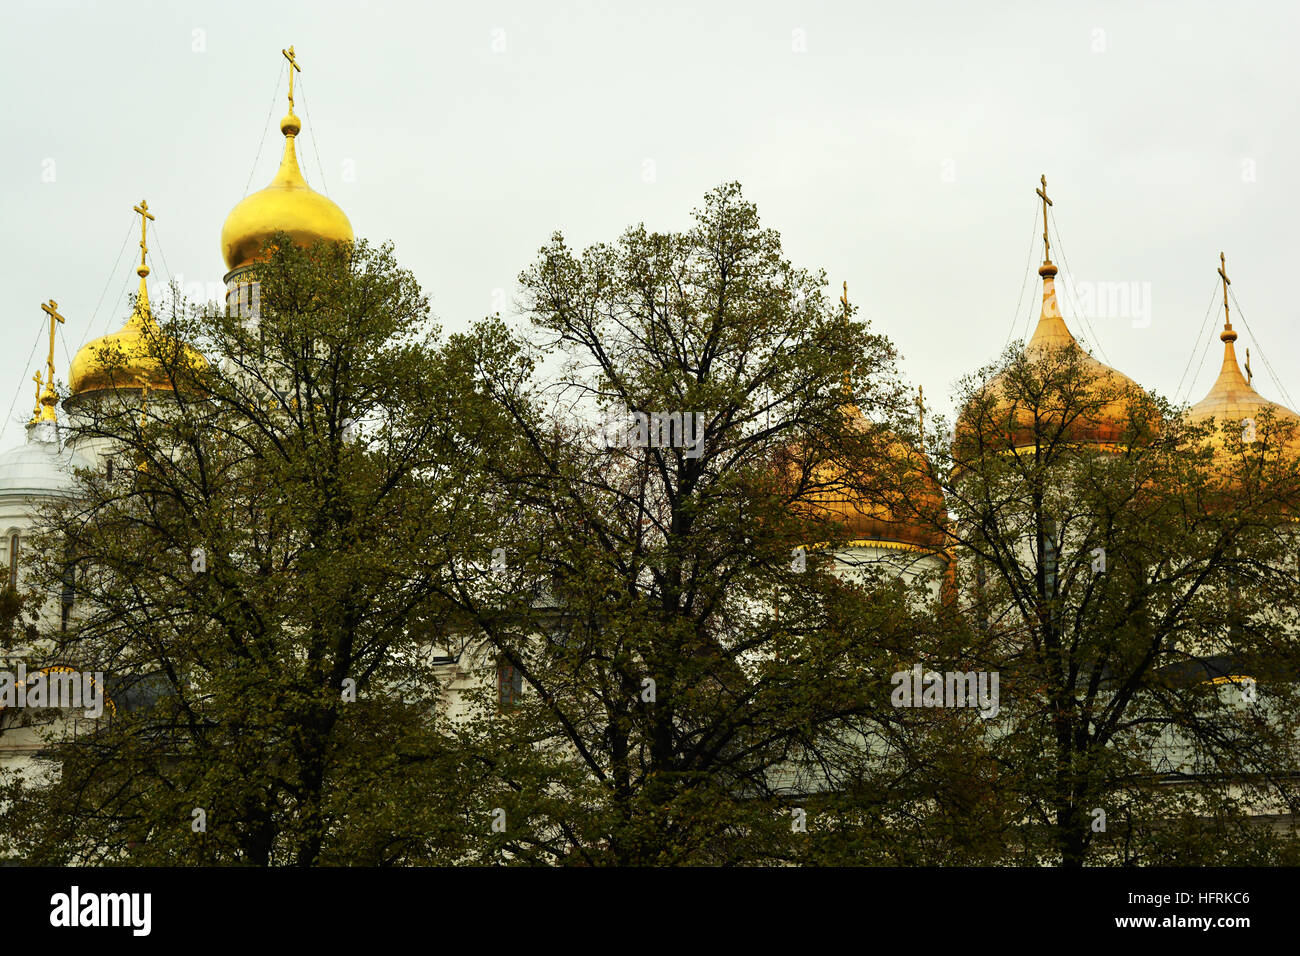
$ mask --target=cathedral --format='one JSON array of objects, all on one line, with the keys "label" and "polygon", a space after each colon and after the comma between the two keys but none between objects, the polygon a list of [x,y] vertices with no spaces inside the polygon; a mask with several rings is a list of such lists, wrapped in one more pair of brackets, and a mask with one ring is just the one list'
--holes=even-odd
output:
[{"label": "cathedral", "polygon": [[[151,403],[166,403],[176,386],[153,362],[146,344],[162,336],[147,290],[150,207],[143,201],[133,209],[140,218],[138,289],[132,310],[118,330],[86,344],[73,357],[62,395],[56,386],[55,335],[64,318],[53,299],[41,307],[50,332],[45,367],[34,374],[35,402],[24,443],[0,453],[0,556],[9,595],[18,591],[24,572],[26,538],[44,506],[75,494],[77,471],[135,467],[118,459],[110,440],[76,437],[78,423],[108,403],[145,412]],[[288,111],[279,124],[284,140],[279,168],[267,186],[236,203],[221,228],[226,307],[234,313],[257,315],[257,259],[271,235],[284,232],[305,246],[320,240],[351,241],[355,237],[349,219],[339,206],[309,186],[298,163],[296,140],[303,126],[294,109],[293,76],[299,69],[292,47],[283,52],[290,64]],[[851,540],[835,557],[838,573],[849,578],[868,568],[882,568],[905,579],[932,581],[935,599],[953,585],[952,559],[933,521],[913,521],[835,487],[834,474],[824,476],[830,489],[814,496],[813,506],[844,524]],[[1224,291],[1223,354],[1221,370],[1209,390],[1187,413],[1194,423],[1234,423],[1248,429],[1261,414],[1300,425],[1300,414],[1260,395],[1239,363],[1228,302],[1226,265],[1220,264]],[[1081,348],[1059,308],[1046,225],[1046,193],[1040,190],[1044,203],[1044,258],[1038,273],[1042,280],[1041,316],[1024,350],[1030,358],[1054,350],[1077,350],[1090,371],[1108,387],[1140,389],[1134,379],[1098,361]],[[506,708],[524,691],[518,673],[487,658],[471,660],[448,652],[435,660],[454,712],[459,694],[475,684],[495,682],[499,705]],[[19,714],[0,699],[0,768],[31,770],[34,780],[51,771],[40,759],[41,735],[50,722]],[[1070,425],[1072,440],[1101,449],[1116,444],[1126,425],[1129,410],[1118,403]],[[923,507],[936,515],[944,510],[943,496],[924,450],[897,438],[888,453],[917,475],[924,486]],[[78,707],[55,707],[70,733],[85,732],[85,723],[110,718],[116,707],[131,705],[128,699],[115,699],[112,675],[105,675],[98,688],[105,696],[104,714],[88,719]],[[66,628],[77,612],[76,588],[70,585],[41,611],[45,627]],[[33,649],[15,632],[3,669],[15,674]],[[1013,427],[1012,448],[1032,442],[1030,422]],[[964,417],[957,422],[955,441],[984,426]],[[866,427],[861,411],[847,402],[843,410],[853,427]],[[198,367],[206,359],[191,350],[188,359]]]}]

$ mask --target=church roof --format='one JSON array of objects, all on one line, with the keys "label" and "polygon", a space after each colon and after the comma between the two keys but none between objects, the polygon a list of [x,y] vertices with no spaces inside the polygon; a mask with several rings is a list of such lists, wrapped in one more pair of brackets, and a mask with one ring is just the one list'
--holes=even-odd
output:
[{"label": "church roof", "polygon": [[1046,361],[1054,357],[1077,359],[1091,396],[1095,397],[1094,407],[1067,410],[1035,409],[1018,404],[1008,388],[1007,372],[1000,373],[984,386],[984,391],[994,402],[977,415],[974,401],[960,414],[956,430],[959,443],[964,445],[980,435],[984,443],[1013,449],[1034,445],[1046,426],[1049,434],[1058,423],[1066,440],[1096,447],[1108,447],[1120,442],[1129,427],[1133,401],[1140,401],[1146,394],[1135,381],[1085,352],[1063,320],[1054,284],[1058,269],[1051,260],[1047,226],[1047,206],[1045,177],[1038,193],[1043,202],[1045,258],[1038,272],[1043,281],[1043,296],[1039,322],[1023,353],[1032,361]]},{"label": "church roof", "polygon": [[[1224,357],[1219,375],[1207,395],[1189,409],[1188,419],[1196,425],[1215,425],[1215,430],[1208,438],[1217,458],[1230,457],[1232,453],[1219,426],[1227,424],[1233,428],[1253,420],[1265,413],[1271,414],[1277,421],[1300,426],[1300,414],[1284,406],[1266,399],[1255,390],[1240,368],[1235,351],[1235,342],[1239,336],[1232,326],[1228,306],[1226,262],[1222,252],[1220,272],[1223,281],[1225,319],[1224,328],[1219,337],[1224,344]],[[1300,453],[1300,431],[1290,437],[1288,444],[1292,454]]]},{"label": "church roof", "polygon": [[75,468],[92,466],[89,461],[58,441],[57,426],[54,422],[38,422],[29,426],[27,443],[0,454],[0,498],[46,498],[71,494],[75,485]]},{"label": "church roof", "polygon": [[310,187],[302,174],[296,155],[295,140],[301,129],[301,122],[294,111],[293,74],[300,69],[291,47],[283,53],[290,63],[289,113],[280,122],[285,141],[281,164],[272,182],[263,189],[244,198],[229,214],[223,226],[221,237],[222,252],[228,269],[234,271],[252,264],[261,256],[266,243],[278,232],[287,233],[297,245],[309,246],[318,241],[353,241],[354,233],[348,218],[339,206]]},{"label": "church roof", "polygon": [[[173,352],[178,346],[164,334],[152,315],[146,283],[150,270],[146,263],[147,248],[146,239],[147,221],[156,218],[149,212],[147,202],[133,208],[141,217],[140,263],[136,270],[139,277],[139,285],[135,305],[131,315],[119,330],[86,343],[73,358],[69,374],[69,388],[74,397],[96,392],[131,389],[173,391],[173,377],[160,358]],[[186,345],[180,345],[175,364],[175,371],[200,371],[206,363],[195,350]]]}]

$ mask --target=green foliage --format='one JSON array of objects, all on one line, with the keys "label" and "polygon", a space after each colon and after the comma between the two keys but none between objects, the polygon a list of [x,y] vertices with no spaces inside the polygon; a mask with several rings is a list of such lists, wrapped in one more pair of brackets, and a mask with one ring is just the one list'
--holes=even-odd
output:
[{"label": "green foliage", "polygon": [[[489,648],[521,669],[530,693],[506,721],[498,720],[487,700],[471,730],[526,822],[509,828],[484,859],[666,865],[887,860],[893,838],[874,821],[847,842],[809,837],[847,812],[828,791],[840,786],[871,794],[896,772],[871,758],[876,743],[912,734],[889,703],[888,674],[915,661],[919,637],[933,626],[922,591],[871,577],[852,585],[833,576],[827,554],[849,538],[845,527],[805,506],[829,485],[822,466],[839,461],[851,480],[899,424],[906,405],[893,371],[893,349],[826,296],[826,277],[798,269],[783,257],[777,233],[761,227],[754,208],[733,183],[710,192],[690,231],[664,235],[633,227],[616,243],[573,253],[558,233],[521,278],[534,336],[519,351],[550,358],[552,369],[491,393],[520,436],[482,464],[520,508],[499,544],[512,556],[509,576],[467,583],[452,594]],[[700,444],[628,440],[619,419],[637,413],[699,413],[704,424]],[[929,819],[938,784],[882,800],[897,814]],[[793,811],[807,805],[809,833],[793,826]],[[843,411],[851,403],[867,414],[860,428]],[[807,548],[805,570],[794,569],[795,548]],[[880,805],[854,805],[876,815]]]},{"label": "green foliage", "polygon": [[[62,541],[74,542],[80,612],[71,631],[46,635],[49,658],[120,676],[123,707],[97,734],[53,746],[64,768],[59,783],[29,795],[42,808],[15,837],[32,862],[291,863],[451,861],[460,853],[446,820],[459,797],[458,761],[434,718],[439,688],[420,654],[449,622],[449,608],[437,599],[438,577],[487,519],[488,497],[469,464],[497,428],[467,375],[462,342],[436,343],[425,300],[410,274],[397,268],[389,249],[346,245],[302,250],[283,240],[259,271],[262,307],[255,323],[213,309],[175,316],[163,328],[172,338],[204,345],[207,367],[188,368],[179,350],[160,337],[152,351],[177,386],[173,394],[117,395],[82,407],[77,440],[108,439],[127,468],[83,474],[80,497],[51,517],[37,574],[50,587],[62,576]],[[206,833],[191,825],[197,808],[206,815]]]},{"label": "green foliage", "polygon": [[[36,635],[44,659],[111,674],[117,714],[92,733],[52,740],[43,754],[63,767],[54,781],[0,781],[3,849],[33,863],[325,865],[499,864],[630,865],[1294,864],[1300,655],[1292,515],[1300,484],[1283,425],[1263,415],[1256,444],[1224,431],[1225,454],[1215,459],[1176,407],[1103,378],[1075,349],[1028,356],[1017,349],[961,386],[962,426],[920,434],[889,343],[826,292],[826,276],[795,267],[735,183],[712,190],[684,233],[653,233],[640,226],[577,254],[556,233],[521,277],[527,329],[493,318],[441,341],[419,288],[386,247],[269,245],[255,321],[217,309],[176,311],[150,346],[170,388],[77,398],[77,441],[111,448],[119,467],[80,475],[80,495],[43,515],[25,594],[0,597],[7,620],[49,603],[74,565],[77,609],[67,632],[46,623]],[[894,706],[895,674],[923,670],[999,675],[999,712],[989,720],[970,708]],[[828,505],[851,519],[903,521],[941,546],[845,572],[855,532]],[[636,414],[698,421],[699,433],[637,431]],[[497,668],[520,675],[521,699],[502,707]],[[207,364],[192,366],[179,342],[202,350]]]},{"label": "green foliage", "polygon": [[[1292,614],[1297,595],[1292,509],[1300,484],[1297,462],[1278,452],[1288,438],[1270,423],[1252,447],[1230,438],[1236,423],[1226,423],[1228,455],[1216,458],[1206,443],[1208,428],[1190,425],[1180,410],[1093,374],[1078,348],[1053,350],[1032,360],[1018,352],[963,385],[963,419],[955,441],[938,449],[958,565],[968,571],[961,589],[1000,675],[1004,710],[987,744],[1020,846],[1029,861],[1068,863],[1281,862],[1294,858],[1295,769],[1300,762],[1296,675],[1300,673],[1300,640]],[[1120,406],[1124,410],[1110,445],[1100,445],[1082,428]],[[1237,686],[1209,683],[1229,675],[1251,675],[1258,685],[1258,701],[1245,701]]]}]

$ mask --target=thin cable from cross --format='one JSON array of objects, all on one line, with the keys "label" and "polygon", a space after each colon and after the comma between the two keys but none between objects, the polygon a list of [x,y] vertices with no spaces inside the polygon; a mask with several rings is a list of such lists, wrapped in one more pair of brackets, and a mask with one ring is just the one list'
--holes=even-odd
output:
[{"label": "thin cable from cross", "polygon": [[[27,382],[20,382],[17,387],[10,409],[4,421],[2,430],[7,428],[11,421],[14,409],[22,390],[25,386]],[[38,332],[29,357],[23,368],[30,368],[42,335],[45,330],[43,321],[42,325]]]},{"label": "thin cable from cross", "polygon": [[1199,376],[1206,357],[1209,353],[1211,341],[1205,332],[1215,308],[1219,291],[1219,282],[1215,281],[1212,288],[1209,303],[1201,327],[1198,331],[1193,348],[1181,377],[1174,396],[1175,405],[1181,400],[1183,385],[1192,361],[1196,358],[1198,349],[1201,354],[1201,360],[1191,380],[1187,381],[1189,391]]},{"label": "thin cable from cross", "polygon": [[[1086,314],[1074,299],[1073,278],[1068,282],[1064,283],[1067,293],[1071,298],[1071,305],[1075,310],[1074,315],[1081,319],[1090,336],[1090,341],[1101,354],[1107,365],[1112,364]],[[1056,234],[1057,241],[1066,275],[1072,278],[1074,274],[1068,262],[1068,257],[1064,249],[1063,242],[1056,222],[1054,210],[1049,215],[1053,229]]]},{"label": "thin cable from cross", "polygon": [[113,279],[118,273],[118,269],[122,255],[134,229],[134,221],[127,228],[119,251],[107,278],[95,307],[86,326],[78,346],[77,351],[84,345],[87,338],[94,326],[94,321],[103,303],[106,292]]},{"label": "thin cable from cross", "polygon": [[1035,203],[1033,219],[1031,223],[1031,232],[1026,262],[1022,275],[1022,284],[1010,327],[1003,345],[1004,350],[1010,342],[1020,317],[1020,310],[1022,306],[1024,293],[1029,281],[1028,277],[1032,267],[1032,259],[1037,237],[1038,208]]},{"label": "thin cable from cross", "polygon": [[1258,336],[1253,331],[1248,323],[1232,289],[1228,287],[1228,294],[1239,318],[1254,342],[1256,347],[1274,385],[1278,388],[1280,393],[1286,400],[1288,407],[1295,409],[1295,403],[1270,364]]},{"label": "thin cable from cross", "polygon": [[328,187],[326,182],[326,178],[319,155],[317,140],[314,133],[315,126],[311,119],[309,106],[305,93],[305,81],[301,77],[298,82],[304,101],[304,112],[306,117],[308,130],[312,140],[313,151],[317,159],[318,167],[321,177],[321,185],[327,198],[329,197]]},{"label": "thin cable from cross", "polygon": [[262,135],[246,184],[244,195],[246,197],[256,170],[264,144],[267,132],[277,99],[280,79],[283,75],[285,67],[282,65],[277,75],[277,79],[270,106],[263,127]]}]

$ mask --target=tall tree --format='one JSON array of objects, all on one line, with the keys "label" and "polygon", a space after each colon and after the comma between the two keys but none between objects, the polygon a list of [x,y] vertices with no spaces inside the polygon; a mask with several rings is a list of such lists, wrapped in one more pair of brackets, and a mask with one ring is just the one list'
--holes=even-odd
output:
[{"label": "tall tree", "polygon": [[956,434],[938,450],[951,519],[948,528],[964,575],[962,596],[1001,676],[1001,714],[988,739],[1000,792],[1007,796],[1011,859],[1066,863],[1258,862],[1296,859],[1295,835],[1257,824],[1271,814],[1295,814],[1300,753],[1296,712],[1300,641],[1293,614],[1297,584],[1291,528],[1300,478],[1285,421],[1261,422],[1257,441],[1244,444],[1238,423],[1223,423],[1223,452],[1214,454],[1209,427],[1192,425],[1181,410],[1125,384],[1070,343],[1058,348],[1010,349],[999,364],[965,380],[959,398],[963,412]]},{"label": "tall tree", "polygon": [[[387,248],[345,244],[302,249],[280,235],[260,269],[260,308],[252,318],[212,307],[175,313],[149,341],[157,386],[144,396],[120,394],[83,408],[75,439],[110,441],[117,469],[83,474],[77,500],[48,514],[33,589],[60,587],[70,546],[76,566],[77,612],[69,630],[42,634],[51,660],[111,674],[118,715],[94,734],[50,745],[63,773],[53,785],[11,787],[6,840],[32,862],[317,864],[449,861],[461,854],[472,773],[434,719],[439,692],[423,651],[455,613],[439,596],[438,575],[493,518],[493,499],[472,461],[494,444],[500,426],[471,377],[483,351],[458,338],[439,344],[424,295]],[[181,342],[200,347],[209,361],[195,364]]]},{"label": "tall tree", "polygon": [[[576,255],[557,233],[521,278],[534,365],[499,377],[484,369],[490,393],[517,433],[483,464],[517,507],[492,571],[485,551],[448,592],[475,621],[463,648],[488,673],[518,674],[524,693],[501,720],[495,685],[478,702],[468,732],[494,780],[504,825],[480,843],[480,858],[627,864],[717,863],[825,858],[832,840],[816,838],[847,819],[832,801],[888,779],[863,750],[845,750],[847,735],[894,734],[899,715],[889,704],[889,673],[914,658],[923,597],[884,576],[853,585],[832,575],[827,555],[846,543],[849,531],[815,501],[847,482],[866,495],[879,482],[908,405],[893,369],[894,348],[825,294],[826,276],[792,266],[736,183],[710,191],[685,233],[656,233],[639,226]],[[882,859],[890,837],[869,824],[837,851],[839,858]]]}]

